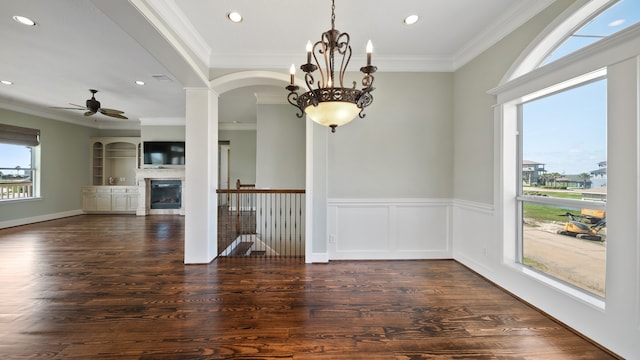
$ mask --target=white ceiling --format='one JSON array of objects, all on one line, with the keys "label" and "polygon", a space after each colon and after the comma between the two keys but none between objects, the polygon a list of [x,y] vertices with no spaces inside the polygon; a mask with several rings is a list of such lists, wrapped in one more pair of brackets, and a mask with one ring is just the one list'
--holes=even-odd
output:
[{"label": "white ceiling", "polygon": [[[322,33],[330,28],[331,4],[329,0],[82,0],[0,0],[0,80],[13,81],[13,85],[0,85],[0,107],[101,128],[137,128],[141,122],[162,123],[184,118],[184,88],[198,82],[202,84],[214,74],[228,72],[232,69],[260,69],[286,72],[291,63],[299,64],[305,59],[304,46],[308,40],[317,41]],[[373,63],[381,71],[454,71],[550,4],[553,0],[398,0],[392,1],[336,0],[336,29],[350,33],[353,52],[352,67],[357,70],[364,61],[364,45],[370,38],[374,45]],[[283,101],[287,95],[283,88],[237,89],[222,95],[220,106],[221,122],[255,122],[255,92],[282,91]],[[123,110],[130,120],[118,120],[99,115],[84,118],[83,111],[49,109],[71,103],[83,105],[91,88],[100,90],[96,97],[104,107]],[[30,27],[19,24],[12,19],[13,15],[27,16],[37,22],[37,26]],[[226,13],[238,10],[244,17],[244,22],[237,24],[227,21]],[[403,17],[415,13],[421,17],[417,24],[409,26],[402,23]],[[143,80],[147,85],[137,86],[134,80]]]}]

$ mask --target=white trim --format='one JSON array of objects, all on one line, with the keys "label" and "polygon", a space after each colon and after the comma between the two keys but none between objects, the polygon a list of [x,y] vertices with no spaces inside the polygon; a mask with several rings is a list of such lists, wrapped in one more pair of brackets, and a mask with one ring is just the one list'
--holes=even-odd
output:
[{"label": "white trim", "polygon": [[140,118],[140,125],[143,126],[185,126],[187,120],[183,117],[167,118],[163,118],[159,117],[157,118]]},{"label": "white trim", "polygon": [[[289,74],[270,71],[249,70],[251,71],[244,71],[231,73],[220,77],[210,81],[210,88],[220,95],[230,90],[248,86],[261,85],[270,85],[278,87],[285,86],[290,82],[290,78]],[[304,84],[304,79],[300,79],[296,78],[296,82]]]},{"label": "white trim", "polygon": [[212,50],[211,48],[197,30],[193,26],[179,6],[176,5],[174,0],[146,0],[147,4],[156,11],[176,34],[194,53],[203,63],[208,65]]},{"label": "white trim", "polygon": [[640,22],[609,37],[584,48],[545,66],[536,69],[509,82],[488,91],[489,94],[497,96],[497,104],[503,104],[510,101],[518,100],[522,97],[535,92],[552,86],[560,82],[572,79],[598,70],[610,65],[636,56],[640,49]]},{"label": "white trim", "polygon": [[451,199],[447,198],[385,198],[381,199],[375,198],[374,199],[370,198],[349,199],[345,198],[335,198],[331,199],[328,199],[328,206],[356,207],[364,205],[367,206],[379,206],[398,205],[409,206],[413,205],[417,206],[426,205],[438,205],[449,206],[453,205]]},{"label": "white trim", "polygon": [[327,252],[321,253],[313,253],[313,252],[309,254],[311,255],[307,255],[305,261],[307,263],[328,263],[329,261],[329,255]]},{"label": "white trim", "polygon": [[[305,134],[306,138],[305,157],[306,168],[305,169],[305,211],[306,215],[305,222],[305,263],[318,262],[328,262],[328,255],[325,251],[324,257],[317,257],[312,251],[314,240],[313,242],[314,227],[317,225],[313,222],[314,186],[313,180],[314,172],[314,167],[308,165],[313,163],[313,151],[314,147],[313,136],[313,126],[310,119],[306,119]],[[324,259],[324,261],[319,261],[316,259]]]},{"label": "white trim", "polygon": [[490,204],[475,202],[467,200],[457,199],[453,199],[453,204],[456,208],[460,208],[472,211],[478,212],[489,215],[494,215],[494,206]]},{"label": "white trim", "polygon": [[219,122],[218,125],[218,130],[233,131],[256,131],[257,129],[257,124],[255,123],[223,123]]},{"label": "white trim", "polygon": [[73,210],[57,213],[48,214],[31,217],[23,218],[1,222],[0,223],[0,229],[18,226],[24,225],[46,221],[58,219],[68,217],[80,215],[84,214],[81,209],[76,209],[78,210]]},{"label": "white trim", "polygon": [[[258,54],[254,53],[221,53],[215,55],[210,64],[211,68],[220,69],[238,69],[238,68],[255,70],[262,69],[271,69],[275,71],[283,69],[294,59],[299,57],[299,53],[292,54],[280,53],[276,54],[262,53]],[[451,72],[455,70],[454,65],[454,59],[450,56],[422,56],[400,55],[389,56],[377,55],[375,63],[378,69],[382,69],[386,72]],[[366,59],[362,56],[354,56],[350,62],[354,64],[360,64],[365,63]],[[357,71],[357,66],[351,70]],[[261,60],[258,62],[254,61],[257,58]]]}]

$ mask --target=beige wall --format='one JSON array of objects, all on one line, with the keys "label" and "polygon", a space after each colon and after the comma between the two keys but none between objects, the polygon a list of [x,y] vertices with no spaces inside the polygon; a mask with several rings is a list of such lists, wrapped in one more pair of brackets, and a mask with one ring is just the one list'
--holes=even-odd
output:
[{"label": "beige wall", "polygon": [[89,138],[98,134],[95,129],[11,111],[0,109],[0,123],[40,129],[41,133],[41,198],[24,201],[6,201],[0,202],[0,224],[20,220],[24,223],[33,222],[28,219],[37,219],[55,214],[64,214],[75,211],[79,211],[82,207],[81,186],[90,184],[89,173]]},{"label": "beige wall", "polygon": [[493,106],[496,100],[486,92],[497,86],[509,68],[528,45],[553,19],[571,4],[574,0],[558,0],[548,8],[486,51],[455,72],[453,100],[454,104],[453,138],[455,142],[453,146],[453,168],[454,198],[489,204],[493,203],[493,173],[494,169],[493,148],[495,140],[493,136],[494,118]]},{"label": "beige wall", "polygon": [[234,187],[236,179],[240,179],[242,183],[256,183],[256,130],[240,130],[236,131],[228,130],[219,130],[219,141],[229,141],[231,149],[230,154],[230,176],[231,186]]},{"label": "beige wall", "polygon": [[453,75],[449,73],[385,73],[383,68],[376,74],[373,104],[365,110],[365,119],[356,119],[328,136],[328,177],[329,198],[450,198],[453,193],[453,140],[452,135],[453,113]]}]

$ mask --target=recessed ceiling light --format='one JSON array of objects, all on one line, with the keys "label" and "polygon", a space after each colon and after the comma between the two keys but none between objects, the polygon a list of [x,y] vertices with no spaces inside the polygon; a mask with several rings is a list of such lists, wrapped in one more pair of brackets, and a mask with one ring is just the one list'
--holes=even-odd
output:
[{"label": "recessed ceiling light", "polygon": [[17,15],[12,17],[15,21],[20,23],[24,25],[30,26],[34,26],[36,25],[35,21],[32,20],[26,17],[25,17]]},{"label": "recessed ceiling light", "polygon": [[13,83],[13,82],[6,80],[0,80],[0,84],[1,83],[5,85],[12,85]]},{"label": "recessed ceiling light", "polygon": [[145,82],[140,80],[136,80],[135,83],[136,84],[141,86],[145,85]]},{"label": "recessed ceiling light", "polygon": [[231,12],[227,14],[227,16],[231,22],[238,23],[242,22],[243,18],[238,12]]},{"label": "recessed ceiling light", "polygon": [[412,25],[416,23],[419,19],[419,16],[417,15],[410,15],[406,17],[403,22],[408,25]]}]

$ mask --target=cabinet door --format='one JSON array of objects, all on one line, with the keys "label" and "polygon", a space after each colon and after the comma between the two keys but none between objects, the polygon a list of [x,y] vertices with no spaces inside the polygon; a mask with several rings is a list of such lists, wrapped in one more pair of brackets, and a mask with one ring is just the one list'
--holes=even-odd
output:
[{"label": "cabinet door", "polygon": [[83,193],[83,210],[86,211],[97,211],[97,198],[95,193]]},{"label": "cabinet door", "polygon": [[128,210],[137,210],[138,206],[138,193],[130,193],[127,195],[128,201]]},{"label": "cabinet door", "polygon": [[128,203],[128,195],[123,193],[124,194],[112,194],[112,198],[111,209],[113,211],[127,211],[128,209],[127,205]]},{"label": "cabinet door", "polygon": [[96,209],[98,211],[111,211],[111,194],[104,194],[98,193],[96,196],[96,202],[97,200]]}]

